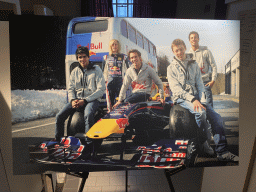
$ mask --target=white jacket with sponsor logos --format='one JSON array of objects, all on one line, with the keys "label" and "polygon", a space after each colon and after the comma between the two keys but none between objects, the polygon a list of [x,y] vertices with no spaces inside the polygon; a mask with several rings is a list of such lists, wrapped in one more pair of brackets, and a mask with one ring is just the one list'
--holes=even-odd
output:
[{"label": "white jacket with sponsor logos", "polygon": [[175,104],[178,98],[185,100],[190,101],[198,94],[200,99],[202,97],[202,93],[205,92],[204,84],[203,83],[200,69],[196,61],[191,59],[192,55],[188,54],[186,54],[186,58],[185,62],[187,62],[187,70],[186,68],[182,66],[181,61],[174,57],[173,61],[171,63],[167,68],[167,75],[169,86],[172,92],[172,99]]},{"label": "white jacket with sponsor logos", "polygon": [[215,81],[216,81],[217,75],[217,66],[214,59],[212,54],[210,50],[208,50],[206,46],[199,46],[199,50],[198,48],[195,52],[192,48],[190,48],[189,53],[191,53],[193,54],[193,58],[198,64],[201,70],[202,77],[203,81],[209,81],[211,73],[212,73],[212,80]]},{"label": "white jacket with sponsor logos", "polygon": [[163,85],[161,80],[158,76],[156,72],[153,68],[146,64],[142,63],[142,66],[138,74],[137,73],[135,70],[134,65],[132,65],[127,69],[120,92],[119,97],[119,101],[123,101],[125,98],[125,94],[130,84],[132,87],[132,93],[140,92],[144,92],[148,94],[152,93],[151,92],[152,83],[152,79],[154,82],[158,87],[161,99],[162,98],[164,98],[163,93]]},{"label": "white jacket with sponsor logos", "polygon": [[85,71],[80,65],[73,69],[70,76],[69,87],[68,92],[69,102],[70,102],[75,99],[86,99],[87,102],[90,102],[96,99],[100,99],[103,95],[105,91],[105,82],[104,77],[102,71],[99,66],[95,65],[94,67],[92,63],[91,62]]}]

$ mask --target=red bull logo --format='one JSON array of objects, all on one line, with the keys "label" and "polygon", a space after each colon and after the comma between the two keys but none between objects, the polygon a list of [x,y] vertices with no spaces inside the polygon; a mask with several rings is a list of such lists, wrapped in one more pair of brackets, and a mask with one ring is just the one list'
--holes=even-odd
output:
[{"label": "red bull logo", "polygon": [[[91,51],[97,49],[102,49],[102,42],[98,42],[100,43],[97,45],[96,45],[93,43],[89,44],[89,42],[86,47],[89,49],[89,56],[97,55],[96,54],[96,52],[95,51]],[[78,43],[77,48],[82,46],[83,45],[79,44]]]},{"label": "red bull logo", "polygon": [[185,140],[176,140],[175,143],[175,145],[187,145],[188,144],[188,140],[184,141]]},{"label": "red bull logo", "polygon": [[47,146],[46,148],[46,143],[42,143],[39,147],[44,151],[42,152],[47,152],[48,150]]},{"label": "red bull logo", "polygon": [[121,69],[115,66],[111,68],[110,69],[114,71],[119,71]]},{"label": "red bull logo", "polygon": [[173,153],[171,156],[171,157],[184,158],[186,157],[186,153]]},{"label": "red bull logo", "polygon": [[146,89],[145,85],[146,83],[146,81],[145,81],[141,83],[139,83],[135,81],[133,81],[131,85],[133,89],[133,90],[140,89]]},{"label": "red bull logo", "polygon": [[96,52],[94,52],[90,50],[89,52],[89,56],[96,55]]},{"label": "red bull logo", "polygon": [[[86,46],[89,50],[92,49],[102,49],[102,42],[98,42],[100,43],[96,45],[97,44],[92,43],[88,43]],[[78,43],[77,48],[82,46],[83,45],[79,44]]]},{"label": "red bull logo", "polygon": [[42,149],[46,147],[46,143],[42,143],[39,147],[39,148],[43,148]]},{"label": "red bull logo", "polygon": [[117,119],[116,122],[121,130],[121,128],[125,128],[128,124],[129,125],[128,119],[126,118],[119,118],[121,119]]},{"label": "red bull logo", "polygon": [[113,75],[121,75],[121,71],[120,68],[119,68],[115,66],[113,67],[111,67],[110,70],[110,74]]},{"label": "red bull logo", "polygon": [[147,156],[141,156],[140,160],[137,162],[144,163],[150,163],[169,162],[177,161],[180,159],[174,158],[164,158],[158,155],[151,155]]},{"label": "red bull logo", "polygon": [[67,138],[64,137],[62,138],[60,143],[65,145],[69,145],[71,143],[71,139],[69,137]]}]

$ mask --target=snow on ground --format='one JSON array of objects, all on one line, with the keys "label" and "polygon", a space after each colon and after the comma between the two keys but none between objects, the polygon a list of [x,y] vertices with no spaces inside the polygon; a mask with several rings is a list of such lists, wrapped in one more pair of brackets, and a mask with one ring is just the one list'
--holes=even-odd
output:
[{"label": "snow on ground", "polygon": [[[50,90],[46,90],[42,91],[36,90],[12,90],[11,93],[11,103],[12,119],[12,123],[17,123],[19,122],[33,120],[46,117],[54,117],[58,112],[60,110],[64,107],[67,102],[67,94],[66,90],[56,90],[52,89]],[[219,95],[226,95],[224,92]]]},{"label": "snow on ground", "polygon": [[11,105],[12,119],[12,123],[17,123],[19,122],[33,120],[45,117],[51,117],[55,116],[58,112],[58,111],[64,107],[67,102],[67,94],[66,90],[56,90],[50,89],[52,90],[46,90],[42,91],[36,90],[12,90],[11,93]]},{"label": "snow on ground", "polygon": [[218,95],[230,95],[228,94],[227,94],[224,92],[223,92]]}]

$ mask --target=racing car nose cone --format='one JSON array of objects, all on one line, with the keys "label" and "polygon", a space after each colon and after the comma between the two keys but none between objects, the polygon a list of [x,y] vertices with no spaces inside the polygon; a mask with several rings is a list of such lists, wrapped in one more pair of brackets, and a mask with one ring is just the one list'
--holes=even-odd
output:
[{"label": "racing car nose cone", "polygon": [[124,133],[124,128],[120,128],[120,127],[117,123],[117,119],[101,119],[103,120],[99,121],[93,125],[89,131],[85,134],[90,138],[95,139],[103,139],[114,133]]}]

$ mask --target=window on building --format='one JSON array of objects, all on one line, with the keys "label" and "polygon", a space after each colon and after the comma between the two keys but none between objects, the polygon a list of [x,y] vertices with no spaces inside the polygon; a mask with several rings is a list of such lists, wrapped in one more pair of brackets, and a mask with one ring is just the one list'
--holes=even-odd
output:
[{"label": "window on building", "polygon": [[137,42],[138,46],[141,46],[139,47],[144,48],[143,43],[143,37],[138,31],[137,34]]},{"label": "window on building", "polygon": [[132,26],[128,24],[128,38],[133,42],[136,44],[136,31]]},{"label": "window on building", "polygon": [[122,20],[121,23],[121,31],[122,35],[126,37],[127,39],[128,37],[128,33],[127,26],[127,22],[124,20]]},{"label": "window on building", "polygon": [[149,44],[148,40],[144,37],[144,48],[148,53],[149,51]]},{"label": "window on building", "polygon": [[113,7],[114,17],[133,17],[133,0],[112,0]]},{"label": "window on building", "polygon": [[156,47],[154,45],[153,49],[154,47],[154,52],[153,53],[155,57],[156,55]]},{"label": "window on building", "polygon": [[150,41],[149,43],[149,47],[150,51],[149,51],[152,55],[153,53],[153,45]]}]

